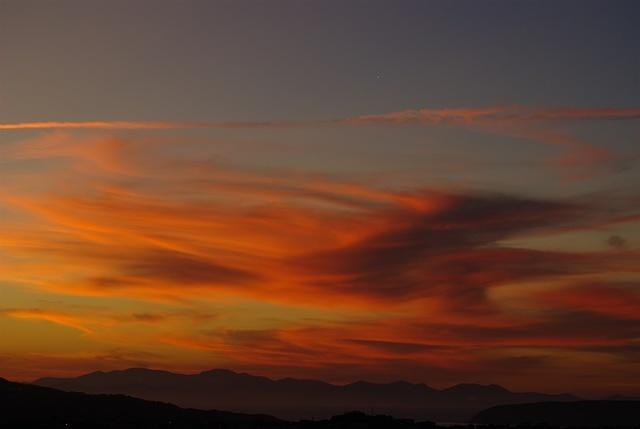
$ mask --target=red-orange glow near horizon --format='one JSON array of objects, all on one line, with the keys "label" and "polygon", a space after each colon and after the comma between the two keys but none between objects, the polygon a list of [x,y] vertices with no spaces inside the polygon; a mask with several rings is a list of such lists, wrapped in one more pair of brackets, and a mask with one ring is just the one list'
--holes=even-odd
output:
[{"label": "red-orange glow near horizon", "polygon": [[[640,206],[632,200],[550,200],[441,188],[398,191],[292,172],[277,175],[163,155],[158,142],[86,135],[47,134],[13,146],[7,156],[15,162],[44,159],[51,163],[36,186],[27,175],[2,188],[0,199],[8,214],[1,227],[0,250],[5,257],[0,265],[1,280],[14,285],[0,314],[1,322],[28,336],[51,335],[62,342],[45,355],[27,347],[31,358],[21,365],[7,352],[0,359],[15,377],[81,372],[94,366],[119,367],[134,363],[184,370],[224,365],[279,375],[288,373],[325,377],[334,367],[333,380],[346,381],[358,370],[362,376],[381,377],[393,368],[395,378],[416,373],[443,381],[485,373],[526,386],[533,381],[498,370],[503,362],[530,355],[541,359],[539,371],[573,380],[578,374],[562,365],[568,355],[579,368],[580,357],[598,353],[619,360],[637,340],[637,320],[640,298],[636,291],[639,253],[629,248],[553,250],[503,244],[580,231],[584,234],[625,221],[635,223]],[[73,338],[87,345],[73,360],[63,343]],[[129,351],[110,359],[97,358],[105,348]],[[521,290],[517,295],[492,293],[506,288]],[[25,294],[38,304],[23,305]]]}]

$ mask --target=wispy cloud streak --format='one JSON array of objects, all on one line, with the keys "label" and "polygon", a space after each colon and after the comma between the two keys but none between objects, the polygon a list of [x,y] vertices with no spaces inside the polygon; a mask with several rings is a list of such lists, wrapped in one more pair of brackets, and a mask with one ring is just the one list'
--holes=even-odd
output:
[{"label": "wispy cloud streak", "polygon": [[292,122],[183,122],[161,121],[44,121],[40,122],[30,122],[8,123],[0,124],[0,130],[16,131],[23,130],[79,129],[96,130],[155,130],[178,129],[231,129],[254,128],[277,128],[300,127],[320,124],[318,123]]},{"label": "wispy cloud streak", "polygon": [[559,122],[618,120],[640,120],[640,108],[592,108],[570,107],[533,107],[518,105],[475,108],[431,108],[404,110],[379,114],[356,116],[325,120],[293,121],[241,121],[213,122],[163,121],[53,121],[8,123],[0,124],[0,131],[52,130],[57,129],[80,130],[147,130],[214,129],[281,129],[380,125],[395,126],[418,125],[467,127],[498,135],[534,141],[564,148],[564,153],[551,160],[550,165],[570,179],[580,179],[607,171],[616,163],[616,154],[609,149],[583,140],[557,127]]},{"label": "wispy cloud streak", "polygon": [[507,121],[560,121],[583,120],[640,120],[640,108],[588,108],[566,107],[532,107],[513,105],[511,106],[496,106],[480,108],[429,108],[405,110],[380,114],[356,116],[327,120],[295,121],[236,121],[214,122],[164,121],[43,121],[8,123],[0,124],[0,130],[63,129],[101,129],[106,130],[149,129],[232,128],[277,128],[352,125],[385,124],[399,125],[412,123],[433,124],[465,124],[482,122]]}]

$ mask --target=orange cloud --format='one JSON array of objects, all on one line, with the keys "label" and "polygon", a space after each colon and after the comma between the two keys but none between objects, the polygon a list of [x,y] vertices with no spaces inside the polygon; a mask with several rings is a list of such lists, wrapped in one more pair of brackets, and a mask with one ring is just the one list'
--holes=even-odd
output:
[{"label": "orange cloud", "polygon": [[[289,370],[324,376],[333,370],[337,379],[406,371],[431,376],[441,371],[443,380],[464,380],[486,371],[495,375],[507,364],[511,376],[527,366],[558,375],[563,356],[580,365],[600,347],[608,347],[607,365],[617,358],[634,358],[628,348],[639,335],[634,301],[627,295],[596,288],[571,289],[578,279],[638,275],[638,252],[629,244],[622,250],[584,249],[576,252],[527,248],[527,239],[579,230],[587,234],[614,223],[635,222],[640,218],[638,200],[603,197],[550,199],[459,189],[387,189],[321,176],[298,173],[269,174],[196,160],[174,159],[146,141],[58,134],[13,147],[9,159],[66,159],[41,171],[37,186],[24,186],[17,180],[2,188],[0,202],[12,211],[0,227],[1,279],[42,293],[121,304],[125,299],[137,302],[134,310],[70,311],[63,306],[21,308],[13,305],[3,312],[6,317],[48,320],[136,350],[163,347],[180,350],[174,369],[209,364],[213,358],[241,369],[263,368],[273,375]],[[527,312],[516,313],[509,298],[492,293],[506,287],[517,289],[528,303]],[[565,286],[545,295],[529,285],[548,281]],[[164,355],[145,361],[171,367]],[[135,361],[129,358],[100,364],[111,365]],[[201,311],[198,306],[217,305],[216,310]],[[238,302],[251,308],[237,311]],[[123,323],[132,329],[114,329]],[[521,242],[520,248],[504,243]]]},{"label": "orange cloud", "polygon": [[75,316],[55,311],[33,308],[19,309],[21,308],[14,308],[12,309],[0,309],[0,315],[22,319],[27,319],[42,320],[76,329],[84,333],[91,333],[91,329],[87,328],[83,319]]},{"label": "orange cloud", "polygon": [[548,305],[564,309],[570,309],[594,313],[629,320],[640,320],[640,295],[637,283],[620,283],[600,282],[574,285],[542,294],[538,298]]},{"label": "orange cloud", "polygon": [[[50,290],[176,299],[184,295],[175,285],[202,294],[211,293],[288,302],[307,301],[329,305],[335,292],[352,304],[407,300],[436,296],[447,306],[466,305],[484,312],[486,289],[511,282],[543,277],[592,273],[604,271],[635,272],[633,254],[584,253],[574,254],[499,247],[502,240],[617,221],[622,211],[631,220],[637,215],[623,207],[618,211],[579,201],[549,201],[505,195],[439,191],[396,192],[302,175],[272,177],[226,167],[196,168],[187,162],[172,164],[172,180],[162,177],[163,164],[148,156],[143,162],[134,154],[143,147],[140,142],[112,139],[87,141],[84,145],[57,135],[54,140],[17,149],[16,156],[68,156],[83,164],[99,162],[105,166],[90,181],[63,195],[58,191],[41,195],[18,195],[4,190],[3,201],[37,218],[39,233],[15,233],[9,228],[1,241],[12,253],[26,257],[36,254],[51,261],[46,276],[36,284]],[[129,156],[126,176],[134,180],[130,185],[115,184],[120,171],[111,169],[114,161]],[[81,261],[84,268],[71,275],[67,267]],[[51,275],[55,263],[60,275]]]}]

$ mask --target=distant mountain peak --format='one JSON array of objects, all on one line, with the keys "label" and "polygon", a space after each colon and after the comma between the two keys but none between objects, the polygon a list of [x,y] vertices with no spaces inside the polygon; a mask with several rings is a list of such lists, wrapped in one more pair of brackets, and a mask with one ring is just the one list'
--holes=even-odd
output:
[{"label": "distant mountain peak", "polygon": [[133,368],[122,369],[124,370],[113,371],[116,372],[134,374],[152,374],[169,373],[171,372],[167,371],[155,369],[144,367],[131,367]]},{"label": "distant mountain peak", "polygon": [[448,388],[443,390],[446,392],[459,393],[476,393],[480,394],[487,393],[495,393],[508,394],[512,392],[502,386],[495,384],[485,384],[465,383],[461,383]]},{"label": "distant mountain peak", "polygon": [[199,375],[249,375],[247,374],[238,373],[236,372],[228,369],[218,368],[213,368],[215,369],[206,370],[199,373]]},{"label": "distant mountain peak", "polygon": [[172,374],[171,372],[142,367],[133,367],[129,368],[109,371],[97,371],[78,377],[79,379],[86,378],[103,378],[113,376],[145,376],[163,374]]}]

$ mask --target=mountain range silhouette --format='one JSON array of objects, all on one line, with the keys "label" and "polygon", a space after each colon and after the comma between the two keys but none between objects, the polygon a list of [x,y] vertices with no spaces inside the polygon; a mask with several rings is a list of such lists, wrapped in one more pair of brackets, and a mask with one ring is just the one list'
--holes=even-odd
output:
[{"label": "mountain range silhouette", "polygon": [[384,384],[361,381],[345,385],[335,385],[321,381],[287,378],[275,380],[263,377],[221,369],[217,369],[194,374],[182,374],[142,368],[133,368],[124,370],[105,372],[100,371],[73,378],[44,378],[36,380],[34,384],[63,390],[99,394],[123,394],[150,400],[166,402],[189,408],[226,410],[239,413],[268,414],[284,419],[291,420],[327,418],[334,415],[354,410],[420,420],[445,421],[467,421],[480,411],[496,405],[552,401],[574,401],[579,398],[569,394],[556,395],[532,392],[512,392],[499,385],[461,384],[442,390],[435,389],[426,385],[400,381]]},{"label": "mountain range silhouette", "polygon": [[[380,414],[376,415],[355,411],[348,412],[325,419],[313,420],[288,421],[262,414],[246,414],[214,410],[185,409],[172,404],[145,400],[122,395],[67,392],[51,388],[12,382],[0,378],[0,428],[45,429],[286,429],[434,429],[452,427],[448,425],[441,426],[429,421],[418,421]],[[479,412],[468,425],[463,423],[456,427],[472,429],[478,424],[497,429],[565,428],[633,428],[640,427],[640,401],[601,401],[546,402],[495,406]],[[501,391],[500,386],[487,386],[494,391]],[[454,389],[466,391],[470,384]]]}]

